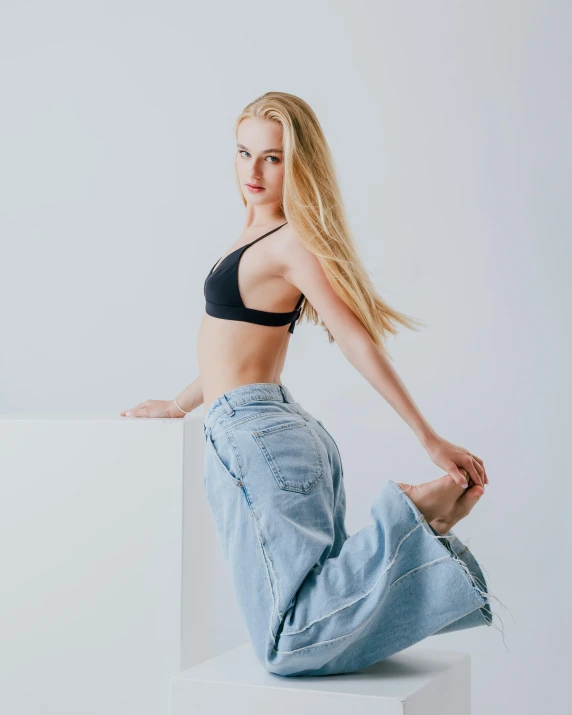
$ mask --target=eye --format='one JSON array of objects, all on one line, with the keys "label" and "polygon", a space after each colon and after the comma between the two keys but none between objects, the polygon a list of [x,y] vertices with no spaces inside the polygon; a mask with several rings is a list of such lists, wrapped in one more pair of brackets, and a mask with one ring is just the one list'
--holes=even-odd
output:
[{"label": "eye", "polygon": [[[271,158],[276,160],[277,161],[268,162],[271,163],[279,163],[280,159],[277,157],[273,155],[269,155],[269,156],[265,158]],[[250,153],[245,150],[240,150],[238,151],[239,155],[245,154],[249,154]]]}]

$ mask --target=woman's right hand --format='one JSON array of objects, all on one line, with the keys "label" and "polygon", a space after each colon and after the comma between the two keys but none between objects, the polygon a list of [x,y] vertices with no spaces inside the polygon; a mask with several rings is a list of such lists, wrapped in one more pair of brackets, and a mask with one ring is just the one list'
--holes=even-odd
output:
[{"label": "woman's right hand", "polygon": [[485,488],[489,481],[483,462],[480,458],[474,455],[464,448],[456,445],[434,434],[430,442],[426,442],[424,445],[432,461],[451,475],[454,481],[462,488],[466,488],[473,483]]},{"label": "woman's right hand", "polygon": [[147,400],[131,408],[120,413],[121,416],[132,417],[165,418],[181,418],[186,415],[178,409],[173,400]]}]

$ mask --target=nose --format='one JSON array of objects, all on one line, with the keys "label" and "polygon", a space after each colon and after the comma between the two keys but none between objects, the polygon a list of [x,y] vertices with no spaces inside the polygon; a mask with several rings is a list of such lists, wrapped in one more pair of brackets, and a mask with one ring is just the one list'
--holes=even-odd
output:
[{"label": "nose", "polygon": [[250,167],[252,171],[256,171],[256,173],[253,177],[251,183],[255,183],[262,178],[263,173],[262,168],[259,172],[257,170],[259,166],[262,167],[264,159],[263,157],[259,157],[258,159],[254,159]]}]

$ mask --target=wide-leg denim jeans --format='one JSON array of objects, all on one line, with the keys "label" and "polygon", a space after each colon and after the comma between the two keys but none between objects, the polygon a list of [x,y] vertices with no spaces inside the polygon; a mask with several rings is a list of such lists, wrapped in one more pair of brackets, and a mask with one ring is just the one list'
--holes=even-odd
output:
[{"label": "wide-leg denim jeans", "polygon": [[370,509],[373,522],[350,536],[345,529],[346,499],[342,463],[337,444],[322,422],[303,409],[284,385],[273,383],[253,383],[229,390],[210,404],[204,419],[205,454],[204,487],[224,556],[229,566],[234,589],[257,659],[270,672],[285,676],[322,675],[357,671],[394,654],[431,635],[491,624],[492,618],[487,584],[478,562],[467,547],[450,531],[443,537],[431,527],[410,498],[391,480],[383,487]]}]

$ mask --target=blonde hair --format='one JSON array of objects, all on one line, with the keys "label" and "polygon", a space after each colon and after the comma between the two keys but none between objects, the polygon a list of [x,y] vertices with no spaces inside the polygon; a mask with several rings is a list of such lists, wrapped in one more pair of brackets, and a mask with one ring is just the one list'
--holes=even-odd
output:
[{"label": "blonde hair", "polygon": [[[376,345],[391,360],[385,342],[389,334],[397,334],[396,322],[415,331],[425,324],[390,307],[378,294],[358,253],[356,243],[348,224],[341,194],[335,173],[333,158],[321,127],[315,113],[305,101],[294,95],[281,92],[267,92],[247,105],[237,118],[235,125],[236,137],[240,123],[247,118],[261,118],[279,122],[283,130],[284,172],[281,208],[289,224],[294,228],[303,245],[317,257],[333,289],[359,319]],[[331,344],[334,338],[311,304],[304,297],[301,314],[316,324],[321,321]],[[245,207],[247,203],[242,191],[239,191]],[[236,179],[241,190],[237,172]]]}]

